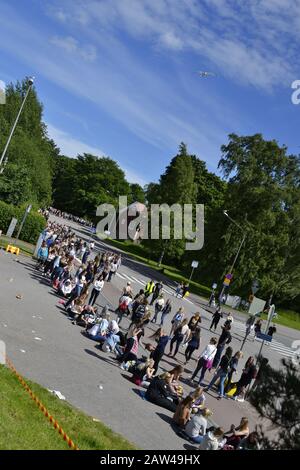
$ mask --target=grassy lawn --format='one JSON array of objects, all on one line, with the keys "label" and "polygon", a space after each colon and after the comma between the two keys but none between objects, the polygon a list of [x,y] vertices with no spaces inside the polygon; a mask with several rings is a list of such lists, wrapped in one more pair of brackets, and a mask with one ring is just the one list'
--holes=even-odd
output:
[{"label": "grassy lawn", "polygon": [[10,244],[19,247],[22,254],[29,255],[27,256],[32,256],[34,252],[35,246],[29,243],[18,240],[15,240],[12,238],[2,235],[0,238],[0,247],[6,249],[7,245]]},{"label": "grassy lawn", "polygon": [[[69,447],[43,414],[12,372],[4,366],[0,366],[1,399],[0,404],[0,450],[7,450],[67,450]],[[51,394],[47,390],[36,384],[25,380],[32,390],[73,441],[82,450],[115,450],[136,449],[133,445],[101,423],[93,421],[93,418],[86,415],[69,404],[60,400]]]}]

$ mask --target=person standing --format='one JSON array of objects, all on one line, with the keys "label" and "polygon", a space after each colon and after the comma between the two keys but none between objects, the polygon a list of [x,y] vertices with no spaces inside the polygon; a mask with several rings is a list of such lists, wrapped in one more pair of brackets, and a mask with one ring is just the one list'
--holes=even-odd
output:
[{"label": "person standing", "polygon": [[150,338],[154,339],[157,341],[157,345],[154,351],[152,352],[150,357],[154,360],[154,365],[153,367],[155,371],[154,373],[156,374],[158,369],[159,363],[164,355],[165,349],[169,340],[169,336],[165,334],[164,330],[160,327]]},{"label": "person standing", "polygon": [[239,395],[242,389],[245,390],[257,376],[257,370],[255,364],[255,358],[252,356],[250,356],[247,361],[244,368],[241,376],[240,379],[237,384],[237,388],[236,391],[233,396],[236,397]]},{"label": "person standing", "polygon": [[166,316],[170,313],[172,308],[170,299],[167,299],[166,303],[162,310],[161,319],[160,327],[161,325],[162,327]]},{"label": "person standing", "polygon": [[89,305],[94,305],[102,289],[103,289],[104,283],[102,275],[100,275],[96,280],[93,285],[93,287],[90,298],[89,303]]},{"label": "person standing", "polygon": [[156,323],[159,312],[162,311],[163,308],[165,303],[164,300],[163,294],[160,294],[160,295],[155,304],[155,313],[151,321],[152,323]]},{"label": "person standing", "polygon": [[213,314],[212,317],[212,321],[209,330],[212,331],[210,330],[214,327],[215,332],[217,327],[217,326],[220,320],[223,316],[220,305]]},{"label": "person standing", "polygon": [[185,283],[183,284],[182,293],[182,297],[183,299],[186,295],[187,297],[189,287],[189,283]]},{"label": "person standing", "polygon": [[[188,325],[188,319],[184,319],[177,328],[174,333],[174,335],[170,343],[170,351],[168,355],[172,357],[174,359],[179,349],[180,345],[189,334],[190,332]],[[173,346],[175,342],[176,344],[174,353],[172,356]]]},{"label": "person standing", "polygon": [[152,293],[154,289],[154,287],[155,285],[153,280],[150,280],[146,285],[144,291],[145,297],[149,297]]},{"label": "person standing", "polygon": [[261,333],[262,321],[260,318],[259,321],[258,319],[254,326],[255,337],[259,334]]},{"label": "person standing", "polygon": [[197,366],[193,374],[190,379],[192,382],[197,375],[200,370],[201,370],[201,372],[199,380],[199,384],[200,386],[203,380],[207,369],[210,369],[217,350],[216,346],[217,342],[217,338],[212,337],[209,343],[201,354],[199,358]]},{"label": "person standing", "polygon": [[118,267],[116,259],[115,259],[111,262],[110,266],[110,270],[108,275],[108,279],[107,282],[111,282],[112,277],[116,274]]},{"label": "person standing", "polygon": [[176,288],[176,290],[174,294],[175,297],[180,297],[182,294],[183,286],[183,282],[182,282],[178,284]]},{"label": "person standing", "polygon": [[182,307],[180,307],[178,311],[174,316],[171,322],[172,324],[171,330],[170,332],[170,336],[172,335],[179,325],[180,325],[184,318],[184,308]]},{"label": "person standing", "polygon": [[150,304],[151,305],[153,305],[154,301],[159,297],[162,292],[163,288],[163,285],[161,281],[160,281],[156,283],[153,291],[152,298]]},{"label": "person standing", "polygon": [[222,326],[222,332],[217,345],[217,351],[213,361],[212,368],[216,369],[220,361],[222,353],[224,349],[225,345],[230,343],[232,338],[231,335],[230,331],[231,327],[229,323],[226,325]]},{"label": "person standing", "polygon": [[191,358],[194,351],[200,348],[200,333],[201,331],[199,327],[192,333],[192,335],[190,339],[189,339],[187,347],[185,351],[185,360],[186,358],[185,365],[186,365]]},{"label": "person standing", "polygon": [[229,345],[227,348],[225,353],[221,359],[219,367],[209,384],[205,390],[206,391],[210,390],[211,388],[217,380],[218,379],[220,379],[219,391],[219,395],[218,399],[224,398],[225,397],[224,392],[224,383],[228,373],[231,359],[232,357],[232,349]]},{"label": "person standing", "polygon": [[243,352],[238,350],[232,358],[229,365],[229,369],[227,377],[227,383],[224,390],[225,393],[229,392],[231,385],[232,378],[233,374],[237,372],[238,363],[241,358],[243,357]]},{"label": "person standing", "polygon": [[273,337],[273,334],[277,332],[277,330],[275,324],[273,324],[273,325],[269,327],[268,332],[267,334],[272,337]]},{"label": "person standing", "polygon": [[197,313],[193,314],[189,321],[188,325],[192,333],[193,332],[195,331],[197,327],[200,327],[199,324],[202,320],[201,321],[201,316],[199,312],[195,312]]}]

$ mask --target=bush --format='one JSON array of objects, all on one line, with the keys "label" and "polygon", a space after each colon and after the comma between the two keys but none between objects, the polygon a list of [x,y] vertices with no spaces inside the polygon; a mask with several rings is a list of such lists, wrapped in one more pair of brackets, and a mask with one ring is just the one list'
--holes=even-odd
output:
[{"label": "bush", "polygon": [[[43,230],[45,228],[46,222],[43,216],[32,210],[28,215],[20,235],[20,239],[27,242],[35,244],[40,234]],[[17,233],[20,224],[23,218],[24,213],[24,209],[0,201],[0,229],[4,235],[5,234],[10,224],[12,217],[18,218],[18,223],[15,230],[14,235]]]}]

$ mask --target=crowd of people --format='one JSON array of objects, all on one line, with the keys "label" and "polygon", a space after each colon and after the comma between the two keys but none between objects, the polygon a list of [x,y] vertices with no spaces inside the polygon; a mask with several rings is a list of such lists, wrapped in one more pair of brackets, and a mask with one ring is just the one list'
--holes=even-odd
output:
[{"label": "crowd of people", "polygon": [[[230,397],[243,401],[248,386],[257,375],[254,357],[248,357],[240,378],[234,383],[232,379],[243,356],[241,351],[234,352],[231,346],[231,328],[234,318],[229,315],[221,328],[220,338],[212,337],[199,355],[196,367],[191,377],[186,381],[197,388],[187,395],[182,387],[184,368],[177,364],[172,370],[161,373],[159,369],[161,361],[166,354],[176,360],[180,348],[184,348],[185,365],[189,362],[200,348],[201,328],[201,315],[197,312],[188,319],[182,306],[174,311],[171,298],[165,299],[162,282],[151,280],[138,292],[134,292],[129,280],[120,293],[118,305],[113,315],[108,305],[99,308],[97,300],[106,283],[111,282],[121,265],[122,261],[121,256],[112,252],[96,252],[94,242],[86,242],[78,236],[67,226],[48,221],[47,227],[43,233],[43,240],[37,255],[37,267],[43,277],[47,278],[60,297],[59,303],[73,323],[83,327],[83,333],[92,340],[98,342],[103,352],[111,352],[121,369],[130,372],[134,383],[145,389],[144,398],[149,401],[172,412],[174,425],[180,435],[189,441],[199,444],[199,449],[252,449],[259,448],[258,436],[249,430],[247,417],[243,419],[236,428],[233,424],[227,432],[218,427],[208,426],[207,421],[212,413],[205,404],[205,393],[217,384],[218,399]],[[216,329],[222,316],[221,310],[217,309],[210,327]],[[214,372],[209,383],[205,388],[203,381],[207,371]],[[170,332],[164,327],[166,317],[172,318]],[[185,293],[180,285],[174,294],[184,297]],[[120,326],[125,316],[129,321],[128,329]],[[149,335],[148,326],[157,324],[157,328]],[[150,307],[154,305],[154,315]]]},{"label": "crowd of people", "polygon": [[40,213],[48,220],[50,215],[51,214],[69,221],[72,221],[84,226],[87,227],[93,228],[94,226],[92,223],[84,219],[77,216],[73,215],[52,207],[48,207],[47,209],[40,209]]}]

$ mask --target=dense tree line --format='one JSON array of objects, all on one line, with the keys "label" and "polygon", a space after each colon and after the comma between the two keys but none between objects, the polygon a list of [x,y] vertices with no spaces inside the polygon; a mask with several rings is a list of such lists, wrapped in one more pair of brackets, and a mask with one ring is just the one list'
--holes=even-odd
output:
[{"label": "dense tree line", "polygon": [[[267,141],[259,134],[248,136],[229,135],[228,143],[221,146],[221,157],[219,163],[220,177],[208,171],[205,162],[188,152],[186,145],[182,143],[157,183],[149,183],[145,188],[128,182],[122,169],[111,158],[85,154],[72,159],[62,155],[54,142],[48,137],[46,127],[42,119],[43,108],[33,87],[30,93],[8,151],[8,163],[0,179],[0,199],[17,206],[32,203],[41,208],[51,204],[57,208],[94,221],[97,206],[105,202],[117,205],[119,195],[127,195],[129,203],[137,201],[149,204],[205,204],[205,241],[203,249],[195,252],[185,250],[185,239],[157,240],[142,241],[145,251],[154,260],[164,254],[164,262],[170,263],[188,272],[192,259],[200,261],[194,279],[208,285],[216,281],[219,285],[231,265],[244,233],[246,238],[235,269],[231,292],[248,296],[254,278],[260,281],[259,295],[265,297],[270,296],[284,304],[297,307],[300,302],[300,156],[289,155],[286,147],[278,145],[276,141]],[[2,150],[27,88],[27,81],[7,86],[6,105],[0,107],[0,152]],[[232,223],[222,212],[226,209],[241,228]],[[171,216],[171,236],[174,228],[174,220]]]},{"label": "dense tree line", "polygon": [[[52,186],[52,174],[53,156],[57,154],[58,150],[53,141],[48,138],[46,127],[42,120],[43,107],[38,98],[34,87],[29,94],[14,135],[7,152],[8,163],[0,179],[0,200],[17,205],[32,203],[38,207],[47,205],[51,202]],[[1,153],[20,107],[28,86],[27,79],[21,83],[17,81],[17,85],[9,84],[6,90],[6,104],[0,106],[0,149]]]},{"label": "dense tree line", "polygon": [[[298,307],[300,298],[300,156],[288,155],[286,146],[280,147],[276,141],[266,141],[260,134],[243,137],[231,134],[227,145],[223,145],[221,149],[222,154],[219,164],[223,179],[208,171],[204,162],[193,155],[189,155],[184,144],[180,146],[178,154],[174,157],[157,184],[150,183],[146,189],[146,196],[150,203],[205,203],[205,239],[204,248],[198,252],[184,250],[184,241],[180,240],[148,242],[157,257],[163,252],[166,261],[188,268],[194,258],[199,261],[199,267],[195,277],[206,283],[218,282],[229,270],[244,234],[246,238],[235,271],[231,291],[247,296],[250,292],[253,279],[259,280],[260,286],[259,294],[265,298],[271,296],[277,301]],[[228,211],[238,226],[225,217],[223,210]]]}]

